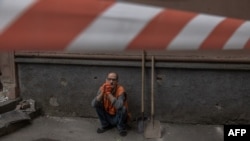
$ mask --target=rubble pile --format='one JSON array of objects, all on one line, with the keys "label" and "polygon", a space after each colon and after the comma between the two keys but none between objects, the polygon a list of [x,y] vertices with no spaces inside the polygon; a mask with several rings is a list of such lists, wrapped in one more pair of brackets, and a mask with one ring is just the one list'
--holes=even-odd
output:
[{"label": "rubble pile", "polygon": [[37,107],[34,100],[33,99],[29,99],[27,100],[23,100],[18,103],[15,108],[15,109],[5,112],[1,113],[0,116],[0,136],[2,136],[8,134],[17,130],[31,123],[31,120],[40,115],[40,108]]}]

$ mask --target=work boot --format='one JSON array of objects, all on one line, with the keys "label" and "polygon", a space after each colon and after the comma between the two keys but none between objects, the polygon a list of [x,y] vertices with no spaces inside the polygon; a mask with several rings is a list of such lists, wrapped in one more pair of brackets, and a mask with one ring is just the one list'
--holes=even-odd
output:
[{"label": "work boot", "polygon": [[99,128],[97,130],[97,133],[103,133],[107,131],[108,130],[112,129],[114,127],[110,126],[105,127]]},{"label": "work boot", "polygon": [[127,131],[125,130],[120,130],[119,132],[120,136],[126,136],[127,135]]}]

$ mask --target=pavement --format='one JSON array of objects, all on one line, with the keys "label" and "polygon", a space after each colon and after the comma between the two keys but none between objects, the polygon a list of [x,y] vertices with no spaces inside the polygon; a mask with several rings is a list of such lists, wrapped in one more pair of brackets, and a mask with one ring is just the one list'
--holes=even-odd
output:
[{"label": "pavement", "polygon": [[162,138],[152,139],[146,139],[143,134],[139,134],[137,130],[137,126],[136,122],[131,122],[131,128],[128,132],[128,135],[124,137],[120,136],[116,128],[114,128],[106,132],[101,134],[97,134],[96,130],[99,126],[99,120],[94,118],[68,117],[57,117],[45,116],[41,116],[32,120],[30,124],[14,132],[4,136],[0,137],[0,141],[14,141],[18,140],[25,141],[224,141],[223,132],[223,125],[199,125],[179,124],[165,123],[161,123],[162,134]]}]

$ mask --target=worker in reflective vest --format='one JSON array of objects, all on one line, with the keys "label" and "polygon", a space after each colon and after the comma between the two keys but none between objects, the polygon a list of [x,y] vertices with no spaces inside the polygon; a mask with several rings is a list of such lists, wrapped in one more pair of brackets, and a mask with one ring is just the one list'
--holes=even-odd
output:
[{"label": "worker in reflective vest", "polygon": [[101,123],[101,127],[97,129],[97,133],[102,133],[116,126],[121,136],[125,136],[127,135],[127,131],[126,126],[127,128],[127,122],[130,116],[129,115],[128,110],[127,95],[125,91],[124,87],[118,84],[118,74],[114,72],[110,72],[107,76],[106,81],[99,89],[97,95],[92,101],[92,105],[96,110],[98,116]]}]

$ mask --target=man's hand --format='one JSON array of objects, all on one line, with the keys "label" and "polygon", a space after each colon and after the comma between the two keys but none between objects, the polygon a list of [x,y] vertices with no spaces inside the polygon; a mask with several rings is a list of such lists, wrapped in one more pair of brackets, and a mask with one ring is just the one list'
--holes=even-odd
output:
[{"label": "man's hand", "polygon": [[112,87],[110,83],[105,83],[103,87],[104,91],[104,94],[111,94],[112,90]]}]

